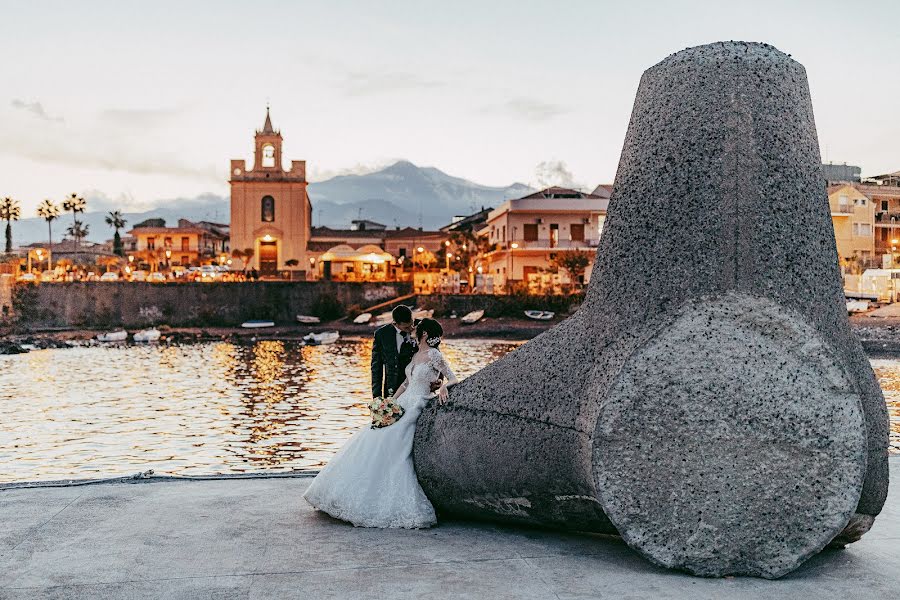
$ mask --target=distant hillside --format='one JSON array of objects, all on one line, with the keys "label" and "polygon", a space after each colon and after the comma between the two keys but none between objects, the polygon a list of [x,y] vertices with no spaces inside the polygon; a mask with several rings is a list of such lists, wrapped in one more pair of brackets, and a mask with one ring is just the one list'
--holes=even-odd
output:
[{"label": "distant hillside", "polygon": [[[401,161],[379,171],[363,175],[338,176],[322,182],[311,183],[308,188],[313,208],[313,224],[338,228],[349,227],[350,221],[360,217],[382,223],[390,227],[422,226],[426,229],[436,229],[451,222],[453,216],[470,214],[484,207],[495,207],[507,199],[520,197],[532,191],[528,186],[518,183],[505,187],[483,186],[461,178],[450,176],[435,168],[417,166],[407,161]],[[160,207],[146,211],[125,213],[128,228],[150,217],[164,218],[171,227],[180,218],[225,222],[230,218],[228,199],[214,194],[205,194],[195,198],[160,201]],[[46,222],[37,218],[29,218],[13,224],[14,245],[45,241],[47,237]],[[106,207],[103,212],[88,212],[78,217],[89,226],[88,240],[101,241],[112,238],[112,231],[104,222]],[[70,213],[53,222],[54,239],[59,241],[72,220]]]}]

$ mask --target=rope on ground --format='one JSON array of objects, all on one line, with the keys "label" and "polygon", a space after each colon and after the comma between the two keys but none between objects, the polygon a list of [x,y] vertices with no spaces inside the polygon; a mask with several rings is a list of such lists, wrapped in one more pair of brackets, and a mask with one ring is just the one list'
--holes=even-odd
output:
[{"label": "rope on ground", "polygon": [[0,491],[15,489],[70,487],[118,483],[146,483],[168,481],[211,481],[220,480],[253,479],[305,478],[314,476],[319,472],[315,470],[297,470],[286,472],[261,472],[234,474],[218,474],[191,476],[185,475],[158,475],[152,470],[147,470],[128,476],[93,479],[26,482],[16,482],[0,484]]}]

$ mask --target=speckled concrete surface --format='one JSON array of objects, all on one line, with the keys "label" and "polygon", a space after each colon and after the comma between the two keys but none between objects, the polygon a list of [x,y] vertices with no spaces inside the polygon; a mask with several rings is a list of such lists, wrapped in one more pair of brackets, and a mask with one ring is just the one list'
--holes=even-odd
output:
[{"label": "speckled concrete surface", "polygon": [[[641,80],[586,301],[576,315],[458,385],[445,409],[421,416],[415,447],[416,466],[427,493],[443,511],[500,520],[607,531],[634,523],[624,516],[629,510],[599,487],[612,481],[631,482],[630,498],[692,482],[657,505],[655,514],[643,515],[643,533],[625,537],[654,560],[705,574],[748,573],[781,576],[836,534],[854,511],[877,516],[887,492],[887,416],[882,394],[858,341],[851,335],[845,308],[806,75],[803,66],[771,46],[731,41],[685,50],[648,69]],[[629,430],[645,444],[668,443],[666,481],[629,477],[621,462],[605,454],[617,445],[611,436],[596,435],[607,420],[627,409],[633,397],[613,393],[634,354],[658,337],[686,302],[721,302],[727,293],[777,304],[806,337],[794,345],[783,343],[773,356],[756,358],[772,372],[771,382],[757,377],[750,394],[737,393],[753,379],[736,364],[689,385],[722,389],[715,399],[737,414],[753,413],[763,401],[775,415],[777,402],[798,403],[794,427],[778,427],[779,438],[769,437],[762,420],[750,428],[731,427],[719,417],[698,418],[682,437],[664,438],[633,423]],[[825,393],[826,403],[791,386],[786,358],[801,358],[812,347],[824,357],[822,376],[837,368],[840,384]],[[679,554],[668,547],[672,511],[702,505],[708,509],[699,523],[714,530],[693,537]],[[726,536],[734,543],[708,561],[717,529],[736,527],[731,505],[745,505],[744,523],[767,537]],[[822,463],[810,471],[790,460],[811,446],[819,453]],[[644,365],[648,388],[658,389],[672,371]],[[694,361],[714,365],[723,346],[712,344]],[[784,532],[804,523],[804,532],[787,543],[777,543]],[[737,356],[746,349],[738,335],[728,347],[726,332],[721,341]],[[755,470],[727,469],[737,455]],[[840,406],[843,417],[826,424],[824,414]],[[779,513],[778,507],[802,505],[804,514]],[[658,402],[674,418],[686,407]],[[727,488],[725,501],[711,504],[708,497]],[[683,380],[671,384],[689,391]]]},{"label": "speckled concrete surface", "polygon": [[[567,600],[594,598],[673,599],[791,599],[842,600],[892,598],[900,591],[900,509],[897,488],[870,533],[846,550],[821,552],[788,576],[776,581],[743,577],[719,579],[699,578],[651,565],[616,537],[463,522],[443,522],[433,530],[413,531],[357,529],[315,513],[300,499],[309,479],[235,479],[222,481],[109,484],[72,488],[0,490],[0,598],[7,600],[68,599],[332,599],[455,599],[465,598]],[[900,476],[900,458],[890,460],[893,473]]]}]

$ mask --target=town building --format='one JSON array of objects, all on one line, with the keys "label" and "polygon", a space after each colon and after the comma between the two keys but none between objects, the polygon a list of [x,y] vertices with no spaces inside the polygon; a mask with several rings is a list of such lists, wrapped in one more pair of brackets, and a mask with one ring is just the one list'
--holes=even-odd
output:
[{"label": "town building", "polygon": [[262,278],[277,277],[286,272],[293,279],[304,279],[308,268],[310,255],[307,248],[311,237],[311,207],[308,195],[304,160],[292,161],[289,170],[283,169],[282,154],[283,137],[273,128],[269,111],[267,107],[264,127],[255,133],[254,164],[249,170],[245,160],[232,160],[230,166],[231,207],[230,244],[232,249],[241,251],[247,267],[256,269]]},{"label": "town building", "polygon": [[591,253],[589,266],[584,276],[587,281],[605,220],[609,199],[590,193],[559,187],[551,187],[517,199],[508,200],[490,212],[483,228],[477,233],[487,239],[494,249],[484,254],[479,267],[480,274],[492,277],[492,288],[506,287],[519,282],[528,283],[529,279],[552,269],[553,259],[558,252],[566,250],[578,250]]},{"label": "town building", "polygon": [[123,241],[124,249],[130,263],[139,265],[146,264],[153,270],[176,266],[188,267],[200,265],[207,257],[203,257],[204,239],[209,236],[209,231],[186,220],[180,220],[178,227],[167,227],[164,219],[148,219],[134,226]]},{"label": "town building", "polygon": [[821,165],[824,178],[828,183],[841,182],[846,182],[857,183],[861,181],[861,168],[857,166],[844,164],[836,165],[831,163]]},{"label": "town building", "polygon": [[837,183],[829,186],[827,190],[838,253],[842,268],[846,271],[857,271],[864,268],[874,266],[875,256],[875,203],[850,183]]}]

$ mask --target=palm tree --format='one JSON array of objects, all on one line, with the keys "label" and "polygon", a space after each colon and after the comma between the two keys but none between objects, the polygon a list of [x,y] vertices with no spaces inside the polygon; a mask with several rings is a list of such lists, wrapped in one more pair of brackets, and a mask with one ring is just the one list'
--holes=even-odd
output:
[{"label": "palm tree", "polygon": [[60,211],[58,206],[54,204],[51,200],[45,199],[37,208],[37,215],[47,221],[48,225],[48,263],[47,268],[48,270],[52,269],[52,221],[59,217]]},{"label": "palm tree", "polygon": [[[79,242],[87,236],[89,232],[89,226],[76,219],[73,224],[67,228],[67,234],[73,238],[77,249]],[[77,252],[76,254],[76,265],[77,263]]]},{"label": "palm tree", "polygon": [[18,201],[5,197],[0,202],[0,219],[6,220],[5,238],[6,242],[5,249],[6,253],[12,253],[12,235],[11,222],[19,220],[21,213]]},{"label": "palm tree", "polygon": [[[64,199],[62,206],[65,211],[71,211],[73,215],[73,220],[74,224],[82,225],[77,219],[77,213],[85,211],[86,203],[84,199],[75,193],[72,193]],[[79,246],[80,238],[75,238],[75,259],[77,263],[79,251]],[[87,234],[87,229],[85,226],[84,233]]]},{"label": "palm tree", "polygon": [[244,271],[249,264],[255,254],[255,248],[249,247],[243,250]]},{"label": "palm tree", "polygon": [[119,256],[124,256],[124,249],[121,238],[119,233],[119,229],[124,228],[127,222],[120,211],[113,211],[108,213],[105,219],[106,224],[115,229],[113,245],[113,253]]}]

